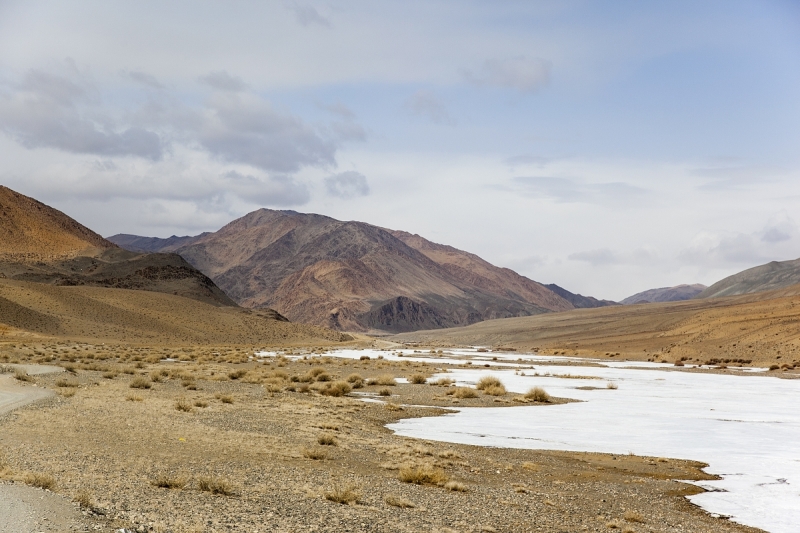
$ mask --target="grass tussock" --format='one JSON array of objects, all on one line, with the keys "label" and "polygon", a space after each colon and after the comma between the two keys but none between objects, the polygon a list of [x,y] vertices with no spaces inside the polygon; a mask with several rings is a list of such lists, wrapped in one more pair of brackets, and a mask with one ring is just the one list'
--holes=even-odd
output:
[{"label": "grass tussock", "polygon": [[24,474],[23,482],[29,485],[47,490],[52,490],[55,488],[56,482],[54,477],[48,474],[40,473],[29,473]]},{"label": "grass tussock", "polygon": [[339,397],[348,394],[352,391],[352,387],[347,382],[343,381],[337,381],[330,383],[324,388],[319,392],[322,394],[328,396]]},{"label": "grass tussock", "polygon": [[345,484],[343,483],[335,482],[331,490],[324,493],[325,499],[336,503],[352,505],[357,503],[361,500],[361,495],[356,485],[349,483]]},{"label": "grass tussock", "polygon": [[400,468],[399,475],[400,481],[419,485],[436,485],[441,486],[446,484],[449,480],[447,474],[441,469],[426,464],[424,465],[407,465]]},{"label": "grass tussock", "polygon": [[338,446],[338,441],[334,435],[327,433],[325,433],[318,436],[317,440],[318,444],[325,446]]},{"label": "grass tussock", "polygon": [[534,402],[547,403],[551,402],[551,397],[543,388],[539,387],[534,387],[527,392],[524,396],[526,399],[534,401]]},{"label": "grass tussock", "polygon": [[507,392],[506,388],[501,384],[499,385],[495,385],[487,387],[483,390],[484,394],[492,396],[504,396]]},{"label": "grass tussock", "polygon": [[203,400],[197,400],[194,402],[194,406],[200,408],[204,408],[208,407],[209,403]]},{"label": "grass tussock", "polygon": [[144,398],[138,395],[133,394],[129,394],[126,396],[126,400],[129,401],[140,402],[144,400]]},{"label": "grass tussock", "polygon": [[244,369],[240,369],[228,373],[228,377],[232,380],[236,380],[240,379],[246,375],[248,371]]},{"label": "grass tussock", "polygon": [[468,487],[463,483],[455,481],[449,481],[444,484],[444,488],[451,491],[456,492],[468,492]]},{"label": "grass tussock", "polygon": [[187,483],[186,479],[181,476],[177,476],[162,472],[157,475],[151,482],[152,485],[156,487],[170,489],[181,489],[185,487]]},{"label": "grass tussock", "polygon": [[607,382],[606,387],[608,389],[612,390],[616,390],[618,389],[618,385],[615,383],[611,382]]},{"label": "grass tussock", "polygon": [[[478,394],[475,390],[469,387],[456,387],[452,389],[452,394],[455,398],[462,399],[477,398]],[[447,392],[450,393],[450,391]]]},{"label": "grass tussock", "polygon": [[184,398],[179,398],[176,402],[175,409],[182,412],[192,412],[193,408],[191,402]]},{"label": "grass tussock", "polygon": [[485,390],[492,387],[502,387],[503,385],[501,381],[497,378],[493,376],[483,376],[477,383],[475,387],[478,390]]},{"label": "grass tussock", "polygon": [[399,404],[391,402],[389,402],[385,404],[385,409],[392,412],[400,411],[404,410],[402,406]]},{"label": "grass tussock", "polygon": [[236,489],[233,484],[226,480],[221,478],[217,478],[209,476],[203,476],[198,479],[198,488],[202,491],[218,495],[231,496],[236,494]]},{"label": "grass tussock", "polygon": [[431,385],[438,386],[443,386],[447,387],[454,384],[455,382],[454,380],[447,378],[439,378],[439,379],[435,381],[430,383]]},{"label": "grass tussock", "polygon": [[355,373],[350,375],[346,379],[347,383],[348,383],[355,389],[364,387],[364,379],[359,374]]},{"label": "grass tussock", "polygon": [[382,388],[378,393],[380,396],[387,397],[391,396],[392,394],[391,390],[387,388]]},{"label": "grass tussock", "polygon": [[642,523],[645,521],[642,515],[636,511],[632,510],[628,510],[624,513],[623,517],[627,522]]},{"label": "grass tussock", "polygon": [[19,368],[14,371],[14,378],[19,381],[28,382],[33,382],[34,378],[28,374],[25,370]]},{"label": "grass tussock", "polygon": [[230,404],[234,403],[234,399],[232,395],[228,394],[217,393],[216,395],[215,393],[215,398],[226,404]]},{"label": "grass tussock", "polygon": [[322,448],[304,448],[302,453],[304,458],[315,460],[323,460],[327,459],[327,451]]},{"label": "grass tussock", "polygon": [[424,384],[427,382],[427,378],[425,375],[421,374],[417,373],[419,374],[414,374],[408,378],[410,383],[415,384]]},{"label": "grass tussock", "polygon": [[131,381],[129,385],[130,388],[139,389],[149,389],[152,387],[152,383],[148,377],[142,376],[135,376]]},{"label": "grass tussock", "polygon": [[386,495],[383,500],[389,505],[400,508],[415,508],[416,506],[414,503],[407,499],[400,496],[394,495]]},{"label": "grass tussock", "polygon": [[396,381],[393,375],[387,374],[383,374],[374,379],[370,381],[370,385],[371,384],[382,386],[396,386]]},{"label": "grass tussock", "polygon": [[92,494],[87,490],[80,490],[73,499],[82,509],[92,509],[94,506]]},{"label": "grass tussock", "polygon": [[56,381],[55,384],[57,387],[64,388],[76,388],[80,385],[77,381],[70,379],[61,378]]}]

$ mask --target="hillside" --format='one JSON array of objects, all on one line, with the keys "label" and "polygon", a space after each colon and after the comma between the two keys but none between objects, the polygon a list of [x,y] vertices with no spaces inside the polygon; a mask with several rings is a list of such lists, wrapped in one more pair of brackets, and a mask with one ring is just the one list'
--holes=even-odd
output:
[{"label": "hillside", "polygon": [[800,259],[780,262],[775,261],[746,270],[723,279],[715,283],[699,294],[697,298],[710,298],[775,290],[791,286],[800,283]]},{"label": "hillside", "polygon": [[29,261],[45,261],[74,257],[78,255],[116,248],[116,245],[108,241],[61,212],[31,198],[0,185],[0,260]]},{"label": "hillside", "polygon": [[730,297],[650,304],[646,306],[613,306],[483,322],[466,327],[399,334],[390,339],[400,342],[418,342],[437,345],[469,345],[513,347],[520,350],[537,349],[543,353],[603,357],[612,354],[621,359],[674,361],[685,357],[693,364],[716,359],[720,361],[743,360],[762,365],[800,363],[800,284],[780,290]]},{"label": "hillside", "polygon": [[558,295],[570,302],[576,309],[585,308],[605,307],[611,305],[618,305],[618,303],[608,300],[599,300],[593,297],[573,293],[555,284],[547,284],[546,287]]},{"label": "hillside", "polygon": [[253,310],[236,307],[221,307],[174,295],[155,292],[84,286],[65,287],[4,279],[0,279],[0,341],[20,340],[30,342],[42,337],[59,338],[92,343],[110,342],[143,343],[151,345],[246,344],[258,346],[330,343],[353,339],[345,334],[317,327],[290,323],[272,310]]},{"label": "hillside", "polygon": [[159,292],[184,296],[215,305],[228,306],[237,305],[207,277],[175,253],[134,253],[120,248],[61,212],[33,199],[0,185],[0,278],[34,282],[63,286],[89,286],[123,288]]},{"label": "hillside", "polygon": [[475,255],[401,231],[389,230],[361,222],[343,222],[322,215],[260,209],[230,223],[218,231],[191,238],[181,237],[160,240],[119,234],[108,239],[124,247],[177,253],[212,279],[236,302],[249,308],[272,307],[292,320],[352,331],[406,331],[427,327],[447,327],[465,325],[488,319],[530,315],[575,308],[572,303],[540,284],[510,270],[494,266]]},{"label": "hillside", "polygon": [[626,305],[646,303],[679,301],[688,300],[695,297],[708,287],[701,284],[686,285],[688,284],[683,284],[672,287],[668,287],[652,289],[640,292],[621,300],[621,304]]}]

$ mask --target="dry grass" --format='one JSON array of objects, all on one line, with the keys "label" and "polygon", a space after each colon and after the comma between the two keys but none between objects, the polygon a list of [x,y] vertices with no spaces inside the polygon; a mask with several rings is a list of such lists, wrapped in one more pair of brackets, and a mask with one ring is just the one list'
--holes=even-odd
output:
[{"label": "dry grass", "polygon": [[483,376],[477,383],[475,387],[478,390],[484,390],[493,387],[503,387],[502,382],[497,378],[493,376]]},{"label": "dry grass", "polygon": [[616,390],[618,389],[618,385],[615,383],[611,382],[607,382],[606,387],[608,389],[612,390]]},{"label": "dry grass", "polygon": [[318,444],[325,446],[338,446],[338,441],[334,435],[327,433],[318,436],[317,440]]},{"label": "dry grass", "polygon": [[59,378],[55,383],[56,387],[67,388],[76,388],[80,385],[77,381],[69,379],[63,378]]},{"label": "dry grass", "polygon": [[447,483],[449,479],[446,473],[442,469],[436,468],[427,464],[422,465],[407,465],[400,468],[399,475],[400,481],[419,485],[429,484],[441,486]]},{"label": "dry grass", "polygon": [[364,386],[364,379],[359,374],[355,373],[348,376],[346,380],[354,389],[361,388]]},{"label": "dry grass", "polygon": [[385,409],[392,412],[400,411],[404,410],[402,406],[399,404],[391,402],[389,402],[385,404]]},{"label": "dry grass", "polygon": [[527,392],[524,396],[526,399],[531,400],[535,402],[546,403],[550,403],[551,399],[550,395],[541,387],[534,387]]},{"label": "dry grass", "polygon": [[176,476],[163,472],[157,475],[151,482],[152,485],[160,488],[175,489],[181,489],[185,487],[187,483],[186,479],[181,476]]},{"label": "dry grass", "polygon": [[327,459],[327,450],[320,448],[304,448],[302,453],[304,458],[315,460],[323,460]]},{"label": "dry grass", "polygon": [[456,398],[462,399],[473,398],[477,398],[478,396],[477,392],[473,389],[469,387],[455,387],[452,391],[452,395]]},{"label": "dry grass", "polygon": [[447,378],[439,378],[437,381],[429,383],[432,385],[439,386],[449,386],[454,384],[455,382],[454,380]]},{"label": "dry grass", "polygon": [[187,399],[183,398],[179,398],[175,404],[175,409],[182,412],[192,412],[193,408],[191,403]]},{"label": "dry grass", "polygon": [[80,490],[73,499],[82,509],[91,509],[94,507],[93,500],[92,496],[90,492],[86,490]]},{"label": "dry grass", "polygon": [[33,376],[28,375],[28,373],[22,369],[16,369],[14,373],[14,378],[17,380],[27,382],[33,382],[34,380]]},{"label": "dry grass", "polygon": [[58,392],[60,396],[67,398],[70,398],[76,395],[76,389],[72,388],[68,389],[63,389]]},{"label": "dry grass", "polygon": [[201,400],[197,400],[194,402],[194,406],[200,408],[205,408],[209,406],[208,402]]},{"label": "dry grass", "polygon": [[386,388],[382,389],[377,393],[381,396],[387,397],[392,395],[392,393],[390,389]]},{"label": "dry grass", "polygon": [[241,378],[245,376],[246,375],[248,371],[244,369],[238,369],[240,370],[233,371],[229,373],[228,372],[228,377],[232,380],[236,380]]},{"label": "dry grass", "polygon": [[130,388],[141,389],[150,389],[152,386],[151,380],[144,376],[135,376],[131,381],[129,385]]},{"label": "dry grass", "polygon": [[139,402],[143,401],[143,397],[133,394],[129,394],[126,396],[126,400],[129,401]]},{"label": "dry grass", "polygon": [[407,499],[400,496],[390,494],[384,497],[384,501],[389,505],[400,508],[415,508],[416,506],[414,503]]},{"label": "dry grass", "polygon": [[374,379],[370,381],[370,384],[378,385],[383,386],[396,386],[396,382],[394,377],[389,374],[383,374]]},{"label": "dry grass", "polygon": [[334,502],[342,504],[353,504],[358,503],[361,498],[361,494],[358,490],[357,486],[351,483],[344,484],[339,482],[335,482],[331,490],[324,493],[325,499]]},{"label": "dry grass", "polygon": [[56,484],[54,477],[48,474],[38,473],[34,473],[28,472],[23,478],[24,483],[29,485],[47,490],[53,490]]},{"label": "dry grass", "polygon": [[234,403],[234,399],[232,395],[228,394],[224,394],[219,393],[215,394],[215,398],[226,404],[230,404]]},{"label": "dry grass", "polygon": [[641,514],[636,511],[628,510],[624,513],[623,517],[626,521],[631,522],[640,523],[644,523],[644,518]]},{"label": "dry grass", "polygon": [[325,388],[320,391],[322,395],[338,397],[343,396],[350,393],[352,390],[351,386],[345,381],[336,381],[328,384]]},{"label": "dry grass", "polygon": [[445,489],[456,492],[468,492],[468,487],[463,483],[455,481],[448,481],[444,486]]},{"label": "dry grass", "polygon": [[236,494],[236,490],[233,484],[226,480],[221,478],[216,478],[209,476],[203,476],[198,479],[198,487],[201,491],[208,492],[219,495],[231,496]]},{"label": "dry grass", "polygon": [[504,396],[507,392],[504,386],[501,384],[499,385],[489,386],[484,389],[484,394],[492,396]]},{"label": "dry grass", "polygon": [[415,384],[424,384],[427,382],[427,378],[425,375],[421,374],[414,374],[408,378],[410,383]]}]

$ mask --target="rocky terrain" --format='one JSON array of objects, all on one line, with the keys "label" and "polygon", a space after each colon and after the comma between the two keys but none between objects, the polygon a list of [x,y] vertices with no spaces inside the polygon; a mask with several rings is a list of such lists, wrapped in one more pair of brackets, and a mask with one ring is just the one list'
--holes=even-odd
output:
[{"label": "rocky terrain", "polygon": [[643,291],[628,297],[620,301],[621,304],[626,305],[647,303],[679,301],[688,300],[695,297],[707,288],[704,284],[693,284],[691,285],[683,284],[672,287],[659,288]]},{"label": "rocky terrain", "polygon": [[159,239],[129,235],[116,235],[108,239],[130,250],[176,252],[212,279],[236,302],[247,307],[273,307],[291,320],[351,331],[378,330],[392,332],[465,325],[489,319],[531,315],[608,303],[562,291],[558,293],[509,269],[496,267],[475,255],[401,231],[389,230],[361,222],[344,222],[320,215],[261,209],[232,222],[216,232],[196,236]]}]

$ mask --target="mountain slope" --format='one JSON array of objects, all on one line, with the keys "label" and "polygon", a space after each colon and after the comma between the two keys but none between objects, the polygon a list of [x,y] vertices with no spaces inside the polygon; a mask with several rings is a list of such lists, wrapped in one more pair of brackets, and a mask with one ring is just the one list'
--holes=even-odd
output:
[{"label": "mountain slope", "polygon": [[623,299],[620,303],[624,305],[647,303],[662,302],[681,301],[691,299],[695,297],[708,287],[701,284],[686,285],[688,284],[683,284],[672,287],[668,287],[646,290]]},{"label": "mountain slope", "polygon": [[63,213],[35,200],[0,185],[0,277],[63,286],[90,286],[123,288],[176,294],[220,306],[237,306],[211,280],[176,254],[162,253],[135,253],[120,248]]},{"label": "mountain slope", "polygon": [[745,270],[715,283],[699,294],[697,298],[708,298],[752,293],[779,289],[800,283],[800,259],[780,262],[775,261]]},{"label": "mountain slope", "polygon": [[575,294],[555,284],[546,284],[547,288],[568,301],[576,308],[591,308],[604,307],[612,305],[618,305],[617,303],[609,300],[599,300],[590,296],[584,296],[579,294]]},{"label": "mountain slope", "polygon": [[350,330],[408,331],[422,327],[446,327],[469,324],[483,320],[573,309],[571,303],[540,284],[510,270],[496,267],[476,256],[448,246],[439,245],[405,232],[389,230],[361,222],[343,222],[321,215],[260,209],[232,222],[216,232],[187,239],[137,240],[128,235],[108,238],[124,246],[148,245],[153,249],[176,252],[211,278],[239,304],[249,307],[271,306],[292,320]]},{"label": "mountain slope", "polygon": [[115,245],[77,222],[63,213],[36,200],[18,193],[4,186],[0,186],[0,259],[5,260],[30,261],[44,261],[74,257],[80,254],[116,248]]}]

